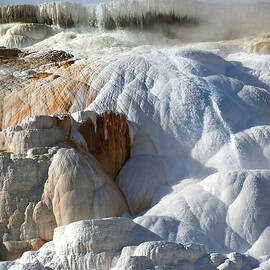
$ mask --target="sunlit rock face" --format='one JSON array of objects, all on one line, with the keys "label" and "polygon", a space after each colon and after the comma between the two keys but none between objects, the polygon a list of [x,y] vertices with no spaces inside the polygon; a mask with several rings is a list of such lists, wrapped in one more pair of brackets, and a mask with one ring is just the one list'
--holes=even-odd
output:
[{"label": "sunlit rock face", "polygon": [[[269,153],[268,149],[269,135],[269,85],[264,78],[267,71],[268,56],[260,57],[262,71],[257,73],[258,66],[249,61],[250,69],[245,69],[237,62],[228,61],[212,53],[187,49],[165,49],[137,52],[103,58],[107,65],[89,84],[90,88],[100,82],[101,78],[107,78],[95,99],[88,108],[101,113],[105,108],[125,113],[129,120],[140,125],[140,130],[136,134],[131,152],[131,157],[117,176],[117,182],[122,191],[133,214],[140,214],[136,221],[158,234],[164,239],[184,243],[194,242],[203,244],[215,252],[227,252],[238,251],[243,253],[249,251],[269,225],[268,220],[266,196],[268,188]],[[216,190],[223,182],[222,192]],[[264,251],[261,255],[266,255],[268,251]],[[256,222],[251,220],[256,216]]]},{"label": "sunlit rock face", "polygon": [[88,93],[88,88],[85,84],[78,82],[71,78],[71,79],[51,75],[45,78],[38,79],[38,82],[34,81],[28,84],[18,91],[5,96],[3,102],[3,128],[16,124],[21,123],[23,119],[25,119],[31,115],[44,114],[67,113],[82,109],[84,100],[85,99],[77,100],[74,97],[76,93],[80,92],[83,96]]},{"label": "sunlit rock face", "polygon": [[75,221],[90,218],[102,218],[114,216],[119,216],[128,211],[125,202],[124,198],[113,181],[113,179],[106,174],[95,159],[89,155],[78,154],[74,149],[66,150],[62,149],[54,157],[48,173],[48,179],[45,185],[42,201],[44,201],[48,208],[52,210],[58,226],[65,225]]},{"label": "sunlit rock face", "polygon": [[[69,67],[73,62],[68,60],[74,57],[70,54],[60,51],[56,51],[44,53],[36,53],[22,52],[17,49],[12,49],[0,48],[0,66],[1,70],[0,79],[1,83],[0,87],[1,105],[1,129],[4,129],[9,126],[18,124],[28,117],[31,116],[43,114],[48,114],[63,113],[68,112],[66,98],[58,108],[52,104],[50,106],[50,110],[46,105],[46,96],[50,95],[50,93],[44,94],[39,99],[36,97],[36,102],[34,102],[33,91],[34,87],[37,92],[37,88],[30,85],[37,83],[42,79],[45,79],[49,76],[57,69],[61,67]],[[28,100],[26,104],[22,100],[22,99]],[[44,104],[38,109],[40,103]],[[28,85],[25,90],[23,85]],[[67,86],[69,92],[71,86]],[[36,106],[31,105],[31,101]],[[19,110],[15,109],[17,105]],[[45,90],[46,82],[43,89]],[[55,77],[51,79],[54,81]],[[37,86],[40,87],[41,83]],[[43,102],[40,101],[42,98]]]},{"label": "sunlit rock face", "polygon": [[129,126],[124,115],[122,114],[117,114],[109,112],[110,113],[106,112],[95,116],[94,124],[92,119],[87,120],[82,122],[79,127],[79,131],[82,135],[87,143],[87,147],[88,151],[94,155],[98,161],[102,164],[105,172],[115,178],[125,162],[130,155],[131,138],[129,132]]},{"label": "sunlit rock face", "polygon": [[[126,198],[129,208],[132,214],[135,215],[151,207],[154,196],[159,189],[160,188],[168,184],[165,172],[164,164],[162,160],[156,155],[138,155],[131,158],[124,166],[120,173],[117,177],[117,183],[124,194]],[[152,182],[148,181],[148,179],[156,179]]]},{"label": "sunlit rock face", "polygon": [[22,53],[18,50],[6,49],[1,49],[0,53],[3,59],[0,63],[2,70],[0,77],[2,83],[0,87],[1,93],[1,112],[2,130],[12,125],[20,124],[23,120],[31,116],[40,115],[47,115],[61,113],[70,113],[79,111],[85,109],[95,98],[97,94],[96,90],[90,91],[88,81],[94,78],[102,67],[96,67],[95,61],[92,64],[92,72],[89,67],[86,74],[84,71],[86,65],[85,61],[77,61],[75,64],[70,54],[60,51],[53,51],[45,53],[34,53],[26,52]]},{"label": "sunlit rock face", "polygon": [[[1,164],[1,179],[0,205],[1,235],[6,251],[2,256],[6,259],[10,260],[20,256],[25,250],[34,250],[41,246],[42,241],[52,240],[54,228],[84,219],[101,218],[120,216],[129,211],[124,198],[114,181],[115,174],[122,166],[129,156],[131,143],[129,135],[129,128],[124,116],[119,114],[107,113],[100,115],[95,115],[97,122],[90,118],[91,112],[87,113],[82,112],[81,116],[85,117],[85,122],[77,122],[69,115],[55,116],[38,116],[24,121],[21,125],[13,126],[1,132],[1,152],[0,156]],[[102,146],[102,152],[98,152],[94,148],[88,147],[87,140],[95,138],[97,145],[106,141]],[[39,242],[32,240],[38,238],[43,239]],[[80,133],[80,129],[88,131]],[[110,136],[117,132],[117,136]],[[91,135],[91,131],[98,135]]]}]

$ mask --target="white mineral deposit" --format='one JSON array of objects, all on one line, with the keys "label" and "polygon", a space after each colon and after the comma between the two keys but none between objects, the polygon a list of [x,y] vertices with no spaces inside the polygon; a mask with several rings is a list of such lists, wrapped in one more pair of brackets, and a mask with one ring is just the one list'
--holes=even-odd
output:
[{"label": "white mineral deposit", "polygon": [[270,33],[270,2],[253,1],[146,0],[82,1],[56,2],[0,0],[0,254],[0,270],[232,270],[270,270]]}]

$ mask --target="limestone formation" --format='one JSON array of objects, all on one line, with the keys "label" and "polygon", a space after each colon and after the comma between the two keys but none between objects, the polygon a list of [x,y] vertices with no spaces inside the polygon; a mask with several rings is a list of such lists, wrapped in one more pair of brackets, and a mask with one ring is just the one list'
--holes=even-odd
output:
[{"label": "limestone formation", "polygon": [[[125,196],[130,210],[133,215],[135,215],[151,207],[153,201],[154,195],[160,187],[168,185],[167,181],[166,174],[163,162],[158,156],[150,155],[135,155],[126,163],[121,171],[117,177],[117,183]],[[148,179],[154,179],[154,182],[149,182]]]},{"label": "limestone formation", "polygon": [[38,270],[34,264],[40,264],[51,269],[82,270],[86,269],[109,270],[144,270],[148,269],[153,270],[159,269],[166,270],[170,269],[175,270],[181,269],[196,270],[207,270],[228,269],[251,270],[256,268],[260,264],[257,260],[249,256],[238,253],[231,253],[227,255],[217,254],[209,254],[204,246],[196,244],[179,244],[162,240],[158,235],[137,224],[128,218],[109,218],[105,219],[100,219],[86,220],[75,222],[66,226],[59,227],[55,229],[53,241],[47,243],[37,252],[27,252],[23,254],[22,258],[13,262],[0,262],[0,269],[5,266],[20,267],[26,267],[31,265],[31,269]]},{"label": "limestone formation", "polygon": [[42,194],[42,187],[46,181],[51,157],[55,149],[51,149],[48,154],[40,155],[32,155],[28,156],[27,154],[20,155],[16,155],[12,153],[3,152],[0,156],[1,162],[1,173],[0,212],[1,222],[7,226],[7,229],[3,235],[4,241],[13,240],[20,240],[20,228],[24,220],[24,215],[25,209],[30,202],[35,202],[39,200]]},{"label": "limestone formation", "polygon": [[183,245],[174,243],[166,242],[147,242],[143,243],[137,247],[134,253],[135,256],[144,256],[148,257],[152,260],[153,264],[159,266],[166,265],[177,266],[182,260],[187,260],[193,264],[200,258],[207,254],[205,247],[196,245]]},{"label": "limestone formation", "polygon": [[98,162],[89,154],[79,152],[73,149],[60,149],[53,158],[48,174],[48,179],[45,185],[42,200],[53,213],[56,220],[57,226],[67,225],[72,222],[89,218],[101,218],[113,216],[119,216],[128,211],[124,198],[113,181],[102,169]]},{"label": "limestone formation", "polygon": [[88,151],[95,156],[98,161],[102,164],[105,171],[114,178],[116,177],[118,173],[122,166],[128,158],[131,152],[123,151],[125,149],[130,149],[131,139],[129,133],[129,126],[124,115],[108,112],[104,113],[96,116],[95,123],[93,123],[91,119],[84,121],[80,124],[79,131],[83,136],[87,144]]},{"label": "limestone formation", "polygon": [[132,270],[146,270],[144,269],[155,270],[153,262],[148,257],[144,256],[128,256],[120,259],[118,261],[115,269],[122,270],[127,270],[125,269]]},{"label": "limestone formation", "polygon": [[72,61],[72,55],[61,51],[53,51],[44,53],[24,52],[23,53],[18,50],[14,50],[1,48],[0,55],[4,59],[0,61],[0,67],[2,71],[0,75],[1,115],[2,130],[12,125],[20,124],[26,118],[38,115],[48,115],[62,113],[70,113],[83,110],[94,100],[97,94],[96,90],[89,91],[88,80],[92,79],[92,75],[97,71],[93,70],[92,73],[87,69],[88,73],[84,76],[85,61]]},{"label": "limestone formation", "polygon": [[[44,53],[25,52],[21,53],[15,51],[12,59],[6,57],[4,62],[0,62],[0,66],[4,71],[0,75],[2,99],[1,105],[1,117],[2,129],[18,124],[21,124],[23,120],[29,117],[34,117],[38,115],[49,115],[61,113],[71,113],[85,109],[95,98],[103,84],[97,83],[92,87],[91,92],[88,84],[89,80],[93,80],[103,69],[103,65],[98,64],[94,67],[87,62],[83,61],[73,61],[70,54],[59,51],[55,51]],[[106,172],[114,178],[129,155],[129,151],[124,150],[130,148],[130,139],[128,133],[128,126],[123,116],[109,113],[95,117],[94,124],[85,117],[79,129],[84,138],[89,152],[94,155],[101,164]],[[35,130],[31,130],[31,140],[36,142],[36,146],[41,146],[41,140],[43,140],[43,144],[49,144],[54,143],[48,141],[51,137],[45,132],[56,132],[53,139],[61,141],[59,127],[57,130],[49,129],[43,130],[44,134],[43,139],[39,140],[38,138],[34,139],[37,135]],[[10,132],[9,140],[22,140],[25,142],[20,147],[28,147],[28,137],[22,138],[30,132]],[[10,143],[11,151],[20,152],[26,149],[18,149],[19,143]],[[1,134],[1,143],[5,143],[5,134]],[[10,50],[2,48],[3,54],[9,54]],[[2,145],[1,149],[6,149],[7,145]],[[14,74],[21,74],[15,78]],[[15,150],[11,147],[17,147]],[[12,65],[16,62],[16,66]]]},{"label": "limestone formation", "polygon": [[74,57],[73,56],[73,55],[64,51],[60,51],[54,50],[55,51],[41,52],[27,52],[22,55],[22,56],[26,62],[30,62],[35,64],[42,65],[51,64],[57,66],[61,66],[66,64],[65,60],[66,61],[67,61]]},{"label": "limestone formation", "polygon": [[[87,116],[85,122],[80,123],[74,120],[72,116],[67,115],[49,116],[36,116],[24,121],[21,125],[13,126],[0,132],[1,145],[0,162],[1,181],[0,206],[1,236],[7,251],[1,256],[8,260],[20,256],[24,251],[36,249],[42,245],[45,241],[52,240],[54,229],[58,226],[66,225],[72,222],[84,219],[101,218],[116,216],[120,216],[129,211],[124,198],[114,181],[114,177],[129,156],[131,143],[129,133],[129,127],[124,116],[107,112],[101,115],[96,115],[97,123]],[[91,145],[90,140],[95,140],[96,146]]]},{"label": "limestone formation", "polygon": [[[38,53],[23,51],[23,52],[17,49],[0,48],[0,67],[1,71],[0,78],[1,115],[0,114],[1,123],[9,122],[9,126],[21,123],[22,120],[30,116],[35,116],[31,109],[31,104],[23,106],[17,98],[13,99],[23,86],[34,82],[38,83],[40,79],[45,79],[53,74],[54,71],[60,68],[65,69],[74,63],[70,60],[73,56],[62,51],[55,51]],[[5,103],[4,99],[11,92],[13,93],[8,100],[7,105],[7,110],[9,111],[4,112]],[[58,111],[49,110],[51,114],[60,113],[58,112],[64,113],[67,111],[57,109]],[[19,111],[12,109],[12,105],[16,106],[16,102],[20,106]],[[46,110],[40,108],[40,112],[35,114],[41,115],[42,111],[46,112]],[[27,93],[29,94],[34,91],[35,86]],[[8,121],[3,120],[6,113],[7,115]],[[1,130],[7,127],[1,125]],[[59,76],[51,77],[54,79]],[[32,103],[34,104],[39,105],[39,103]],[[33,111],[37,112],[38,108]],[[22,93],[18,95],[22,97]],[[13,123],[11,119],[15,120]]]},{"label": "limestone formation", "polygon": [[[269,254],[269,211],[270,171],[269,84],[266,78],[269,56],[244,55],[245,60],[238,55],[230,56],[241,62],[226,60],[210,52],[176,48],[171,49],[157,49],[145,52],[133,52],[86,60],[69,59],[54,63],[42,62],[44,66],[38,67],[39,56],[28,52],[4,58],[2,75],[9,78],[11,89],[1,84],[2,104],[2,130],[0,136],[0,169],[1,237],[5,248],[10,250],[15,240],[14,248],[25,249],[25,243],[33,239],[50,240],[37,252],[25,252],[20,260],[0,264],[4,268],[45,266],[54,269],[98,269],[148,267],[158,269],[256,269],[260,263],[249,255],[260,256]],[[76,97],[71,86],[61,97],[62,83],[69,85],[70,80],[83,89]],[[142,213],[133,221],[126,218],[112,219],[101,219],[105,217],[128,215],[128,205],[132,214]],[[136,124],[135,149],[130,149],[133,140],[132,129],[125,117],[114,112],[124,113],[128,119]],[[16,59],[18,66],[12,70],[12,76],[6,71]],[[40,109],[55,116],[35,116]],[[66,96],[74,107],[66,106]],[[25,104],[16,97],[26,99],[29,104]],[[54,97],[53,92],[58,92],[60,98]],[[115,113],[103,113],[107,109]],[[41,87],[48,82],[47,88]],[[230,253],[236,250],[240,253]]]}]

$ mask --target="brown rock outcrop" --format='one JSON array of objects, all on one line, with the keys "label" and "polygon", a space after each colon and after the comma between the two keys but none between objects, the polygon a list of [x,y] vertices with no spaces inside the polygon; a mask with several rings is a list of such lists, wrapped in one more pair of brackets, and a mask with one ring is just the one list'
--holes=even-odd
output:
[{"label": "brown rock outcrop", "polygon": [[57,64],[63,61],[66,61],[72,58],[73,56],[73,55],[64,51],[48,51],[50,52],[46,52],[42,53],[43,52],[27,54],[24,58],[25,61],[28,62],[34,63],[39,65],[43,65],[53,63]]},{"label": "brown rock outcrop", "polygon": [[125,116],[121,114],[116,114],[112,112],[106,112],[100,115],[97,115],[95,123],[90,119],[81,123],[79,129],[80,132],[83,136],[87,143],[88,150],[102,165],[105,171],[114,178],[115,178],[121,168],[130,155],[129,148],[130,150],[130,142],[128,126]]}]

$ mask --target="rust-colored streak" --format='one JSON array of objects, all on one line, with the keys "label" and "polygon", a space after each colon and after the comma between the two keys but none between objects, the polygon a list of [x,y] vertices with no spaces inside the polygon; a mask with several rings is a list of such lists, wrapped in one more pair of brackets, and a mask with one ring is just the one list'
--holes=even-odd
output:
[{"label": "rust-colored streak", "polygon": [[54,73],[48,73],[45,72],[41,73],[37,73],[33,74],[33,77],[36,79],[43,79],[48,77],[52,75]]},{"label": "rust-colored streak", "polygon": [[[19,101],[17,104],[19,108],[20,106],[21,108],[21,109],[18,114],[18,112],[14,113],[12,113],[12,115],[9,119],[5,127],[2,126],[3,129],[7,127],[21,123],[22,121],[32,115],[32,105],[30,104],[22,104],[24,103]],[[3,116],[5,115],[6,107],[4,110]]]},{"label": "rust-colored streak", "polygon": [[[27,84],[19,90],[12,92],[5,97],[3,103],[2,120],[2,129],[6,128],[12,125],[20,124],[22,121],[30,116],[43,114],[46,115],[50,115],[62,113],[72,113],[73,108],[77,110],[83,110],[93,98],[90,97],[91,93],[88,85],[74,80],[52,75],[52,76],[33,81]],[[80,96],[85,96],[85,99],[80,99]],[[86,99],[88,103],[84,103]],[[74,103],[77,105],[74,107]]]},{"label": "rust-colored streak", "polygon": [[[12,49],[0,48],[0,68],[3,74],[0,74],[0,89],[3,93],[3,98],[1,106],[1,118],[0,129],[4,129],[12,125],[20,124],[25,119],[29,117],[42,114],[46,115],[50,115],[62,113],[71,113],[76,111],[83,110],[93,102],[103,86],[102,82],[88,84],[90,79],[94,81],[97,76],[104,69],[104,64],[100,63],[96,60],[77,60],[73,59],[73,55],[60,51],[53,51],[39,54],[28,51],[22,52],[16,49]],[[27,75],[29,70],[29,75],[25,76],[16,76],[22,72]],[[37,73],[32,74],[35,69]]]},{"label": "rust-colored streak", "polygon": [[60,64],[61,67],[65,68],[65,69],[69,67],[75,63],[75,60],[67,60],[69,61],[65,61],[61,63]]},{"label": "rust-colored streak", "polygon": [[116,114],[112,112],[106,112],[102,114],[97,116],[96,123],[96,129],[91,119],[84,121],[81,125],[79,129],[80,132],[83,136],[87,143],[88,149],[89,152],[96,157],[96,158],[102,165],[105,171],[114,178],[116,177],[119,171],[130,155],[130,141],[128,129],[128,125],[125,116],[122,114]]}]

